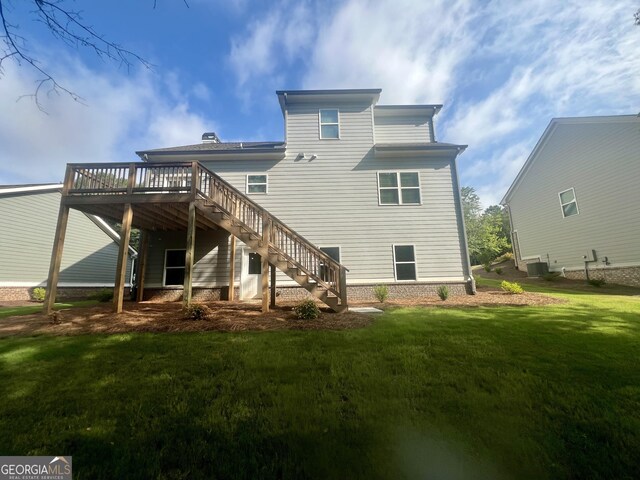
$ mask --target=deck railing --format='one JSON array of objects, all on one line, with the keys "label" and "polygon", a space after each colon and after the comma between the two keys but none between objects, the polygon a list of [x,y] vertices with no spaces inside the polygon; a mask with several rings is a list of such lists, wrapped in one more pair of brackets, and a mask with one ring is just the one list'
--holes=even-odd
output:
[{"label": "deck railing", "polygon": [[192,200],[200,198],[214,205],[228,215],[238,224],[268,242],[269,252],[283,257],[340,298],[346,301],[346,268],[216,174],[197,162],[161,163],[135,163],[86,164],[69,164],[65,184],[65,195],[132,195],[158,193],[179,193],[190,194]]}]

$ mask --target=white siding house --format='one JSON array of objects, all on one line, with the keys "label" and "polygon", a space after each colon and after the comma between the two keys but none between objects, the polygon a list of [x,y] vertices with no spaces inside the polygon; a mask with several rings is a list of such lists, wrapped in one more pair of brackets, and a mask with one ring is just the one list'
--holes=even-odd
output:
[{"label": "white siding house", "polygon": [[[456,159],[466,146],[435,142],[433,119],[441,105],[377,105],[381,90],[351,90],[277,91],[284,119],[285,139],[277,142],[219,142],[216,135],[205,134],[200,144],[140,151],[136,153],[146,162],[198,161],[348,268],[347,284],[350,298],[370,298],[374,284],[387,284],[394,296],[430,294],[441,284],[449,284],[454,293],[472,292],[474,287],[469,265],[456,169]],[[207,231],[196,235],[193,284],[195,290],[208,290],[216,299],[228,283],[229,233],[222,231]],[[149,233],[149,249],[145,280],[146,295],[179,296],[182,288],[179,281],[167,282],[173,250],[185,249],[184,233],[158,231]],[[261,273],[249,248],[239,243],[234,264],[241,298],[260,297],[259,280]],[[284,297],[298,295],[297,283],[279,272],[278,287]]]},{"label": "white siding house", "polygon": [[514,249],[518,265],[523,268],[528,261],[548,262],[550,271],[564,272],[567,277],[584,279],[588,270],[590,277],[605,278],[608,282],[640,286],[640,138],[640,118],[636,115],[572,118],[558,118],[552,120],[501,203],[509,209]]}]

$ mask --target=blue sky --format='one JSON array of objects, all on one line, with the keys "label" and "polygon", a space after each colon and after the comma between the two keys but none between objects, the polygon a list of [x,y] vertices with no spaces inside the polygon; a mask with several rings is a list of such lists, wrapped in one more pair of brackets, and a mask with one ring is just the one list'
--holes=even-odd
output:
[{"label": "blue sky", "polygon": [[203,131],[216,131],[223,140],[279,140],[283,138],[282,118],[275,94],[275,89],[334,88],[383,88],[380,103],[444,103],[444,108],[436,118],[437,140],[470,145],[458,161],[462,183],[476,188],[486,206],[499,201],[552,117],[636,113],[640,112],[640,27],[633,26],[633,14],[639,6],[632,0],[433,1],[383,0],[310,1],[188,0],[188,9],[181,0],[154,0],[100,2],[85,0],[70,2],[96,30],[155,64],[150,71],[137,64],[128,69],[96,57],[90,50],[69,48],[52,38],[42,26],[32,20],[23,0],[12,0],[7,14],[29,40],[28,48],[62,84],[85,98],[85,106],[63,95],[41,96],[47,115],[39,111],[32,100],[19,96],[32,93],[38,76],[28,68],[6,63],[0,83],[0,184],[59,181],[63,175],[65,162],[135,161],[134,150],[200,142]]}]

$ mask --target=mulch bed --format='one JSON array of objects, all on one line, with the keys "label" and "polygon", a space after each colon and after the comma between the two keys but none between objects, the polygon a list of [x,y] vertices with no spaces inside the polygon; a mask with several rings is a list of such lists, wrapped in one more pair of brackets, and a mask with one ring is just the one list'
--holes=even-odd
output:
[{"label": "mulch bed", "polygon": [[[292,311],[293,304],[281,304],[267,314],[261,312],[260,303],[232,303],[220,301],[206,303],[211,312],[206,320],[188,320],[183,317],[181,302],[143,302],[139,304],[126,302],[122,314],[117,315],[112,312],[110,304],[103,304],[93,307],[63,309],[58,312],[59,324],[53,324],[45,314],[36,314],[10,317],[0,320],[0,336],[50,334],[48,335],[111,334],[133,332],[187,332],[218,331],[229,332],[254,330],[261,331],[284,330],[341,330],[368,327],[375,319],[375,315],[347,312],[336,314],[325,308],[317,320],[297,320]],[[476,295],[451,296],[444,302],[436,296],[390,301],[383,304],[370,302],[352,303],[353,306],[373,306],[384,310],[405,306],[439,307],[518,306],[536,306],[563,303],[563,299],[535,293],[526,293],[519,295],[508,294],[494,288],[480,287]]]}]

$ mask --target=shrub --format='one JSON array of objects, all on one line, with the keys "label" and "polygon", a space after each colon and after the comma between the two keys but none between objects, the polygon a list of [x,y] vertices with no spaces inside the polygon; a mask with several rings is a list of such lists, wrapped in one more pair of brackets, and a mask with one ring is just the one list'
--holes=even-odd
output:
[{"label": "shrub", "polygon": [[375,298],[381,303],[384,303],[388,297],[389,293],[388,288],[386,285],[376,285],[373,290]]},{"label": "shrub", "polygon": [[515,282],[509,282],[505,280],[501,282],[501,286],[502,290],[508,293],[515,294],[520,294],[524,293],[524,290],[521,285]]},{"label": "shrub", "polygon": [[108,302],[112,300],[113,300],[113,289],[104,288],[99,290],[92,294],[89,298],[101,302]]},{"label": "shrub", "polygon": [[589,279],[588,282],[589,285],[596,287],[601,287],[606,284],[606,280],[604,279]]},{"label": "shrub", "polygon": [[45,298],[46,294],[46,290],[45,289],[41,287],[36,287],[38,288],[34,288],[32,292],[32,296],[33,300],[40,302],[43,302]]},{"label": "shrub", "polygon": [[448,286],[444,285],[442,285],[438,287],[437,292],[438,295],[441,300],[444,301],[449,297],[449,290]]},{"label": "shrub", "polygon": [[183,309],[183,314],[185,319],[192,320],[205,320],[209,316],[210,312],[209,308],[207,306],[200,304],[191,304]]},{"label": "shrub", "polygon": [[486,272],[490,272],[492,268],[490,263],[485,263],[484,262],[483,267]]},{"label": "shrub", "polygon": [[513,260],[513,253],[511,252],[507,252],[495,259],[496,264],[497,263],[502,263],[509,260]]},{"label": "shrub", "polygon": [[503,271],[504,270],[500,267],[496,267],[494,271],[499,275],[502,275]]},{"label": "shrub", "polygon": [[305,300],[295,306],[293,310],[297,318],[303,320],[312,320],[317,318],[320,314],[320,310],[314,301],[309,299],[310,300]]},{"label": "shrub", "polygon": [[560,273],[558,272],[550,272],[548,273],[547,273],[542,276],[544,280],[549,281],[553,281],[560,276]]}]

